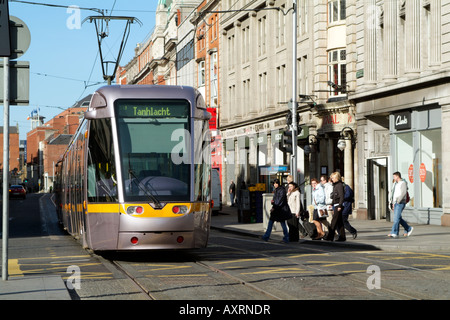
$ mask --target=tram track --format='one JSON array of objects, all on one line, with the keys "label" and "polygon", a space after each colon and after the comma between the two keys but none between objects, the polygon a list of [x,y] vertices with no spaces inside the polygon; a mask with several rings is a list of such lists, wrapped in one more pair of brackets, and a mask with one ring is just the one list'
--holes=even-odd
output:
[{"label": "tram track", "polygon": [[91,255],[95,255],[97,259],[99,259],[102,263],[104,265],[112,272],[115,278],[119,278],[122,276],[129,280],[132,284],[138,291],[142,293],[147,300],[157,300],[151,293],[151,292],[144,287],[138,280],[138,279],[125,269],[119,262],[112,259],[106,258],[100,255],[95,254],[89,250]]},{"label": "tram track", "polygon": [[[359,285],[360,288],[365,288],[366,291],[370,292],[371,290],[367,288],[367,279],[363,280],[354,277],[349,279],[348,275],[341,272],[335,272],[312,265],[296,262],[286,258],[281,258],[277,256],[266,253],[257,253],[260,255],[267,258],[276,259],[291,264],[293,263],[313,271],[314,272],[322,274],[327,274],[330,276],[337,276],[341,278],[346,278],[346,281],[350,281]],[[380,292],[386,292],[392,295],[396,296],[400,299],[414,300],[431,299],[427,296],[407,294],[398,290],[391,289],[385,287],[379,288]],[[424,272],[429,273],[429,271],[420,269],[413,267],[400,264],[397,263],[383,262],[384,264],[403,269],[418,272]],[[328,250],[312,248],[302,247],[302,249],[312,252],[331,255],[335,255],[336,253]],[[228,248],[254,255],[255,252],[244,249],[241,247],[231,246],[227,246]],[[370,262],[371,265],[380,264],[379,260],[367,258],[368,257],[361,257],[360,259]],[[256,240],[246,240],[253,242]],[[285,246],[287,245],[281,244],[279,246]],[[229,239],[237,239],[231,237]]]},{"label": "tram track", "polygon": [[[132,282],[133,286],[149,300],[161,300],[152,293],[152,289],[148,287],[148,283],[147,285],[141,282],[138,277],[135,276],[119,261],[101,256],[96,255],[101,261],[113,274],[115,278],[125,278]],[[242,286],[268,298],[270,300],[282,300],[284,299],[271,293],[270,292],[252,284],[244,279],[237,277],[223,270],[194,259],[185,262],[192,263],[199,267],[223,276],[231,280],[233,283],[225,282],[218,285],[228,285],[233,286],[237,285]]]},{"label": "tram track", "polygon": [[[347,292],[343,296],[352,299],[395,299],[404,300],[433,299],[426,290],[410,290],[404,279],[412,276],[423,282],[429,279],[433,282],[439,273],[396,262],[388,261],[361,252],[361,256],[351,252],[337,252],[323,248],[310,248],[306,246],[299,247],[300,252],[292,245],[269,243],[270,247],[263,250],[257,249],[253,244],[262,244],[256,240],[230,237],[221,237],[232,241],[213,245],[216,249],[197,252],[189,252],[181,254],[166,254],[118,259],[111,257],[99,257],[114,275],[114,279],[126,279],[148,300],[182,299],[187,300],[194,298],[202,300],[213,299],[248,299],[277,300],[313,298],[307,294],[308,289],[313,294],[331,299],[341,299],[337,294],[343,284]],[[365,269],[371,265],[379,265],[382,269],[383,285],[375,290],[368,288],[369,273]],[[290,290],[306,291],[296,296],[282,290],[283,286],[275,289],[274,284],[284,282],[278,280],[283,280],[290,284]],[[270,269],[284,269],[299,270],[299,273],[285,273],[274,271],[270,274]],[[323,291],[319,291],[316,285],[322,287]],[[243,240],[249,245],[242,245]],[[217,292],[210,296],[209,292]],[[255,275],[260,271],[261,276]]]},{"label": "tram track", "polygon": [[196,264],[197,264],[212,271],[219,273],[228,277],[233,280],[236,281],[242,285],[245,286],[265,295],[271,299],[278,300],[283,300],[283,299],[263,289],[258,287],[243,279],[230,274],[222,270],[206,264],[202,262],[197,261]]}]

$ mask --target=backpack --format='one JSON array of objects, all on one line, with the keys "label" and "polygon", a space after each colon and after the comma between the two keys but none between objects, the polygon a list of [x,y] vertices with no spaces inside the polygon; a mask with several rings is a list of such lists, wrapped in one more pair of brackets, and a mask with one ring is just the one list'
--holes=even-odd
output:
[{"label": "backpack", "polygon": [[347,185],[345,185],[344,192],[344,201],[353,203],[354,201],[354,193],[351,187]]},{"label": "backpack", "polygon": [[409,203],[410,199],[409,193],[407,190],[406,197],[406,204]]}]

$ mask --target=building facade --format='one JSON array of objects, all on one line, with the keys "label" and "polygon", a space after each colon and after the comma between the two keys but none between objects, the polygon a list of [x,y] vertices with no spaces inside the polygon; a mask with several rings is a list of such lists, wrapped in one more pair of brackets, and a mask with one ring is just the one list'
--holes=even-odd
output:
[{"label": "building facade", "polygon": [[[217,115],[216,126],[221,137],[222,189],[226,191],[231,181],[248,184],[266,183],[266,191],[270,191],[270,181],[276,177],[284,179],[289,173],[299,183],[308,203],[310,179],[338,171],[355,191],[354,216],[364,219],[390,219],[388,207],[392,173],[399,170],[408,182],[411,199],[405,210],[405,217],[412,222],[449,225],[450,193],[444,178],[449,173],[448,152],[441,143],[450,137],[450,129],[447,125],[449,102],[450,41],[449,24],[450,0],[371,0],[365,1],[343,0],[297,0],[295,22],[293,0],[205,0],[188,2],[191,7],[183,7],[187,2],[159,1],[155,28],[144,43],[136,48],[136,57],[119,73],[125,83],[148,83],[142,79],[151,79],[150,83],[194,85],[202,92],[208,105]],[[291,110],[294,87],[298,94],[296,98],[299,133],[295,145],[298,157],[294,159],[282,146],[283,133],[289,129],[288,120]],[[289,163],[296,161],[297,172],[290,172]]]},{"label": "building facade", "polygon": [[[42,124],[44,117],[39,117],[39,121],[32,118],[30,120],[38,124],[32,130],[27,133],[26,168],[27,173],[26,177],[28,190],[35,191],[43,190],[48,191],[53,182],[54,170],[54,166],[63,154],[70,141],[67,137],[71,137],[76,131],[83,118],[90,101],[91,95],[88,95],[69,108],[65,110],[47,122]],[[61,136],[66,137],[65,139],[58,138]]]},{"label": "building facade", "polygon": [[[297,19],[295,23],[297,28],[295,65],[293,65],[294,40],[293,1],[282,0],[274,1],[243,1],[223,1],[223,11],[227,11],[221,18],[222,53],[220,62],[222,103],[220,117],[220,128],[225,145],[224,158],[225,186],[231,180],[243,181],[247,184],[266,183],[266,190],[270,191],[269,181],[277,176],[283,178],[291,173],[302,188],[306,187],[306,199],[309,204],[309,189],[310,179],[338,171],[344,176],[346,183],[357,189],[354,183],[355,169],[353,158],[356,153],[356,126],[354,105],[348,98],[348,92],[354,89],[355,81],[350,74],[355,73],[354,66],[348,58],[354,56],[355,46],[354,25],[348,25],[354,15],[355,6],[344,1],[297,1]],[[297,141],[297,159],[293,159],[289,153],[284,152],[281,145],[283,133],[288,129],[286,118],[291,112],[290,106],[294,84],[298,95],[296,99],[300,129]],[[297,172],[293,173],[289,170],[290,161],[297,161]],[[293,71],[296,67],[297,77],[293,80]],[[345,147],[338,148],[339,140]]]},{"label": "building facade", "polygon": [[379,219],[390,215],[387,205],[392,179],[392,173],[399,171],[407,182],[411,199],[404,211],[405,218],[410,222],[427,224],[450,225],[450,188],[446,177],[450,174],[449,149],[444,147],[444,143],[450,138],[450,88],[449,84],[450,78],[450,22],[449,18],[450,0],[427,0],[379,1],[356,2],[356,81],[356,91],[349,96],[356,105],[356,117],[358,141],[358,151],[357,160],[358,174],[357,183],[365,188],[357,197],[358,214],[370,219]]}]

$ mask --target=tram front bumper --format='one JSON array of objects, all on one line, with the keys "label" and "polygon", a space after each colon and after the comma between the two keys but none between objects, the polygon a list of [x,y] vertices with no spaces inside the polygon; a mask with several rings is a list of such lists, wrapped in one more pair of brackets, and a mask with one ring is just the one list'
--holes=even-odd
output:
[{"label": "tram front bumper", "polygon": [[189,249],[195,247],[194,232],[190,231],[176,231],[172,232],[120,232],[118,242],[118,250],[130,250],[163,249]]}]

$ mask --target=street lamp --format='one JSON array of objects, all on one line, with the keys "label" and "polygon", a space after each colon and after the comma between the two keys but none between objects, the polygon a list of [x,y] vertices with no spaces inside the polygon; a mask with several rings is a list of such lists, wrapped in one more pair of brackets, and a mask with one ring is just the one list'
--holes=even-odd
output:
[{"label": "street lamp", "polygon": [[[313,134],[309,134],[306,139],[308,140],[308,144],[304,146],[304,152],[307,156],[308,155],[313,151],[314,146],[318,145],[318,140],[317,136]],[[308,138],[313,137],[310,139]]]},{"label": "street lamp", "polygon": [[345,127],[341,130],[340,134],[340,138],[338,141],[337,146],[339,150],[344,151],[344,150],[346,147],[346,141],[344,140],[351,140],[353,143],[353,139],[355,135],[353,129],[349,127]]}]

